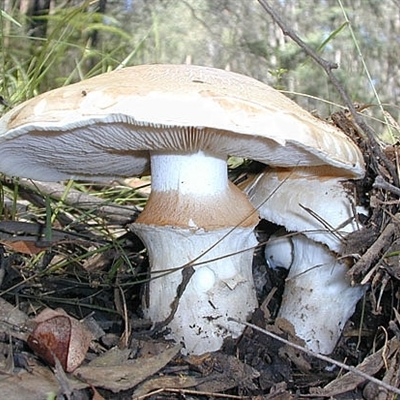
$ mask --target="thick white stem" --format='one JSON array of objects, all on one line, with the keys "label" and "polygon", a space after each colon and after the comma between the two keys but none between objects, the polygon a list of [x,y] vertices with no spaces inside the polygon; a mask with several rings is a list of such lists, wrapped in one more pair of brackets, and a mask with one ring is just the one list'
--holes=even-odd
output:
[{"label": "thick white stem", "polygon": [[[162,322],[170,315],[172,304],[177,295],[177,289],[182,281],[182,268],[173,271],[173,269],[195,260],[193,274],[181,298],[172,322],[168,326],[172,333],[167,337],[184,344],[187,352],[194,355],[217,350],[222,346],[224,338],[230,336],[236,339],[242,332],[244,327],[228,320],[229,316],[239,320],[246,320],[257,305],[252,276],[252,262],[253,252],[252,247],[257,244],[252,228],[222,229],[217,231],[207,232],[200,230],[194,232],[190,229],[137,225],[135,229],[146,244],[151,262],[152,273],[149,285],[149,302],[145,308],[146,315],[154,322]],[[247,250],[235,255],[234,253],[241,250]],[[217,241],[217,245],[207,252]]]},{"label": "thick white stem", "polygon": [[171,332],[169,337],[184,344],[188,353],[197,354],[218,350],[226,337],[239,337],[244,327],[228,320],[229,316],[243,321],[258,307],[252,276],[252,266],[253,248],[257,243],[253,229],[258,221],[258,215],[244,194],[228,181],[226,158],[200,152],[194,154],[156,153],[151,155],[152,177],[152,190],[148,203],[132,228],[144,242],[148,250],[151,270],[151,279],[149,283],[149,299],[144,308],[147,315],[154,323],[165,321],[171,314],[178,287],[182,282],[184,265],[193,265],[194,272],[186,286],[172,320],[168,325]]}]

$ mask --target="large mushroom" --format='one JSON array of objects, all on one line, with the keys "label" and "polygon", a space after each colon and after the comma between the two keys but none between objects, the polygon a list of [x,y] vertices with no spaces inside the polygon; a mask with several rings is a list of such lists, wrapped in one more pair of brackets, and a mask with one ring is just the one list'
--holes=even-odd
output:
[{"label": "large mushroom", "polygon": [[258,81],[242,75],[212,68],[186,65],[142,65],[118,70],[42,94],[14,108],[0,120],[0,169],[3,173],[47,181],[73,179],[97,181],[144,174],[151,167],[152,191],[144,210],[132,227],[147,247],[151,266],[148,303],[144,305],[145,313],[155,323],[166,324],[173,340],[184,343],[188,353],[198,354],[219,349],[225,337],[239,337],[244,327],[228,319],[245,320],[258,305],[251,273],[253,248],[256,244],[254,228],[258,221],[258,214],[245,195],[228,180],[226,162],[229,155],[253,159],[269,165],[283,167],[328,165],[335,171],[357,177],[363,174],[362,158],[358,149],[341,131],[315,118],[277,91]]},{"label": "large mushroom", "polygon": [[278,316],[291,322],[297,335],[304,340],[309,349],[319,353],[330,354],[334,349],[347,321],[354,312],[357,303],[364,292],[364,287],[359,285],[353,286],[347,276],[348,266],[346,258],[341,258],[347,235],[362,228],[358,215],[367,213],[363,207],[358,206],[354,194],[355,188],[345,172],[341,176],[327,166],[317,168],[313,167],[288,169],[276,168],[269,169],[257,176],[245,189],[252,203],[258,208],[261,217],[283,227],[277,234],[273,235],[266,245],[265,253],[268,264],[273,268],[282,267],[289,271]]}]

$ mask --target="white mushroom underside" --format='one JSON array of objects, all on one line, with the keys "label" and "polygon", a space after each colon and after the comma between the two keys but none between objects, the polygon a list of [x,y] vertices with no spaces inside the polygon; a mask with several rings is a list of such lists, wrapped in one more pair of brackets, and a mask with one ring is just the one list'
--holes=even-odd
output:
[{"label": "white mushroom underside", "polygon": [[[325,163],[318,151],[312,148],[308,149],[300,143],[292,142],[279,143],[276,139],[266,138],[255,135],[238,134],[212,128],[159,125],[146,125],[124,115],[110,115],[103,118],[95,118],[91,121],[84,121],[81,126],[72,127],[68,132],[61,127],[31,127],[32,131],[30,134],[11,136],[5,140],[0,137],[0,170],[8,174],[46,181],[73,179],[103,180],[118,177],[129,177],[142,174],[149,170],[149,151],[179,152],[183,150],[193,152],[200,150],[212,152],[216,149],[222,154],[252,159],[271,165],[291,166],[296,165],[321,165]],[[276,116],[271,114],[269,124],[271,130],[271,123],[276,124]],[[283,127],[275,127],[277,134]]]}]

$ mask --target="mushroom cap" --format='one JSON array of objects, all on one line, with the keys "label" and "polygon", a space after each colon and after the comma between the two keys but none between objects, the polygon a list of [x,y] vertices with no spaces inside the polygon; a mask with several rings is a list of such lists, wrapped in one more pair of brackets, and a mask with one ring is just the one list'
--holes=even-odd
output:
[{"label": "mushroom cap", "polygon": [[261,82],[246,76],[213,68],[189,65],[141,65],[106,73],[84,81],[44,93],[15,107],[0,119],[0,169],[3,173],[47,181],[73,178],[80,179],[100,180],[144,174],[149,168],[149,151],[194,152],[199,150],[253,159],[272,166],[282,167],[331,165],[343,176],[360,177],[364,172],[362,155],[354,143],[335,127],[314,117],[276,90]]},{"label": "mushroom cap", "polygon": [[249,182],[242,183],[240,187],[245,193],[262,218],[281,226],[290,232],[301,232],[310,239],[327,245],[331,251],[339,252],[343,249],[343,239],[350,233],[360,229],[356,213],[367,213],[364,209],[355,204],[352,182],[336,175],[328,165],[324,167],[310,167],[285,169],[281,168],[268,168]]}]

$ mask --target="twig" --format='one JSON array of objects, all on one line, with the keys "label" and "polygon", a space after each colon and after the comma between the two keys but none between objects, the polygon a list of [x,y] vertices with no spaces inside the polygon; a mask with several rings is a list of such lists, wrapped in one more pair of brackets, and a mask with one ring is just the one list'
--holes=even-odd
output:
[{"label": "twig", "polygon": [[384,180],[382,176],[378,175],[375,179],[373,186],[373,188],[378,188],[383,189],[387,191],[389,191],[395,195],[400,197],[400,189]]},{"label": "twig", "polygon": [[253,329],[273,338],[283,343],[307,354],[318,359],[337,366],[345,370],[355,374],[367,380],[396,394],[400,394],[400,389],[388,384],[387,383],[365,373],[357,368],[343,363],[333,359],[329,357],[309,350],[304,347],[297,344],[291,342],[273,333],[261,328],[256,325],[250,323],[237,320],[233,318],[229,318],[227,319],[237,323],[242,324]]},{"label": "twig", "polygon": [[191,278],[195,272],[194,268],[190,265],[186,265],[186,266],[182,268],[182,281],[178,286],[176,290],[176,295],[173,301],[170,306],[171,310],[170,314],[168,315],[166,319],[160,322],[156,323],[149,333],[151,335],[159,332],[169,324],[173,319],[177,311],[181,298],[189,283]]},{"label": "twig", "polygon": [[350,269],[347,274],[353,281],[354,276],[358,276],[362,271],[368,270],[371,265],[379,258],[382,256],[382,250],[386,247],[391,243],[391,239],[395,233],[397,228],[398,223],[395,217],[385,228],[380,235],[364,254],[361,257]]},{"label": "twig", "polygon": [[233,395],[221,393],[214,393],[204,391],[200,391],[188,389],[168,388],[161,388],[139,397],[133,398],[133,400],[143,400],[156,394],[165,392],[181,394],[189,394],[199,396],[205,396],[208,398],[219,398],[232,399],[243,400],[250,399],[253,397],[247,396],[243,396]]},{"label": "twig", "polygon": [[303,49],[305,53],[315,60],[316,62],[322,66],[325,71],[330,71],[333,69],[337,69],[338,65],[321,58],[317,54],[314,50],[303,42],[300,38],[292,29],[287,26],[283,20],[275,10],[269,5],[267,1],[263,0],[258,0],[261,5],[265,10],[272,18],[278,25],[281,29],[284,35],[289,37]]},{"label": "twig", "polygon": [[395,185],[399,185],[399,182],[396,169],[393,163],[385,155],[375,138],[375,133],[363,119],[358,112],[350,97],[333,72],[333,70],[338,68],[337,64],[328,61],[321,57],[298,36],[292,29],[288,27],[275,10],[271,7],[267,1],[263,0],[258,0],[259,3],[278,25],[281,29],[285,36],[290,37],[300,48],[319,65],[320,65],[328,76],[331,82],[342,98],[353,118],[356,125],[364,132],[368,139],[371,150],[376,157],[382,161],[393,178]]}]

